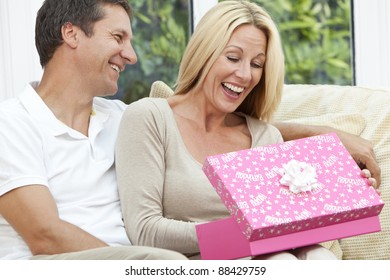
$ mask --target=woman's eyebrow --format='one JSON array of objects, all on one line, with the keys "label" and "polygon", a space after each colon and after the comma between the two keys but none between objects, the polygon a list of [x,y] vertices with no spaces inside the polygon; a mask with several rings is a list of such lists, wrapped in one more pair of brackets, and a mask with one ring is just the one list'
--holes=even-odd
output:
[{"label": "woman's eyebrow", "polygon": [[[227,45],[226,48],[236,48],[240,50],[242,52],[244,52],[243,48],[240,47],[236,45]],[[265,56],[267,55],[263,52],[261,52],[257,54],[256,57]]]}]

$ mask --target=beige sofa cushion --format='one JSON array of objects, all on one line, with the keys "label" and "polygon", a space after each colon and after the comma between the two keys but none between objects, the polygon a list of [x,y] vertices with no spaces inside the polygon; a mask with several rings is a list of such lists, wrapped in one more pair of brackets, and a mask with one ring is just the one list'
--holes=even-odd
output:
[{"label": "beige sofa cushion", "polygon": [[369,140],[374,144],[374,148],[382,173],[381,196],[385,203],[384,207],[380,216],[382,232],[364,235],[344,239],[339,241],[343,254],[343,259],[390,259],[390,161],[390,92],[388,91],[349,86],[317,85],[286,85],[284,91],[282,102],[275,116],[275,121],[294,121],[305,124],[329,125],[342,130],[359,135]]},{"label": "beige sofa cushion", "polygon": [[166,98],[172,95],[173,93],[173,91],[168,85],[161,81],[157,81],[152,84],[151,89],[149,96],[151,97],[162,98]]},{"label": "beige sofa cushion", "polygon": [[325,114],[317,116],[307,117],[285,120],[285,122],[291,122],[310,125],[327,125],[346,132],[357,135],[360,135],[366,126],[366,122],[364,118],[361,114],[355,114],[333,113]]}]

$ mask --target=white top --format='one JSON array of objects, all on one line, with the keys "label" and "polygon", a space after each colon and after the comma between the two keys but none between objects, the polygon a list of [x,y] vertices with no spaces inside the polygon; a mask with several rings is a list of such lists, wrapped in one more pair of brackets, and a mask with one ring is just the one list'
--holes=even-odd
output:
[{"label": "white top", "polygon": [[[152,98],[144,98],[129,105],[122,119],[117,141],[116,156],[118,187],[123,205],[122,209],[125,222],[132,244],[159,247],[178,251],[190,256],[199,253],[195,224],[228,217],[229,213],[203,171],[202,166],[188,151],[177,126],[173,112],[166,99]],[[256,147],[283,142],[281,134],[275,127],[260,120],[242,114],[246,121],[250,132],[252,142],[251,147]]]},{"label": "white top", "polygon": [[[114,164],[114,148],[120,119],[126,106],[122,101],[114,101],[95,97],[93,105],[95,113],[91,117],[88,137],[70,128],[58,120],[29,84],[19,97],[0,103],[0,196],[18,187],[35,184],[47,186],[50,190],[57,204],[60,218],[79,227],[107,243],[111,245],[130,245],[125,231],[120,208]],[[0,259],[27,259],[32,255],[25,243],[0,214]]]}]

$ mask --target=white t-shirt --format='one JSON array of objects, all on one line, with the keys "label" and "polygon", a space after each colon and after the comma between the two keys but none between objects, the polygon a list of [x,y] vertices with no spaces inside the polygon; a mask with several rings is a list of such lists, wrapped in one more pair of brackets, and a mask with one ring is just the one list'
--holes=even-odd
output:
[{"label": "white t-shirt", "polygon": [[[95,97],[93,106],[94,112],[91,117],[88,137],[68,127],[56,118],[32,87],[29,84],[18,98],[8,100],[0,104],[0,196],[18,187],[29,185],[43,185],[49,188],[57,204],[60,218],[81,228],[107,243],[111,245],[131,245],[126,234],[122,218],[118,193],[114,162],[114,149],[120,120],[126,105],[120,101],[114,101]],[[32,255],[24,241],[0,214],[0,259],[27,259]]]}]

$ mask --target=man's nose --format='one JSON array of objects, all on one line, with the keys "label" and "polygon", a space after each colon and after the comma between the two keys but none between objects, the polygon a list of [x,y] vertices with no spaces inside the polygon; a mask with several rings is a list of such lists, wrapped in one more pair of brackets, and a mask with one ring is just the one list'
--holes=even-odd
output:
[{"label": "man's nose", "polygon": [[121,52],[121,56],[126,60],[126,64],[135,64],[137,61],[137,56],[133,47],[130,42],[127,44],[126,44]]}]

